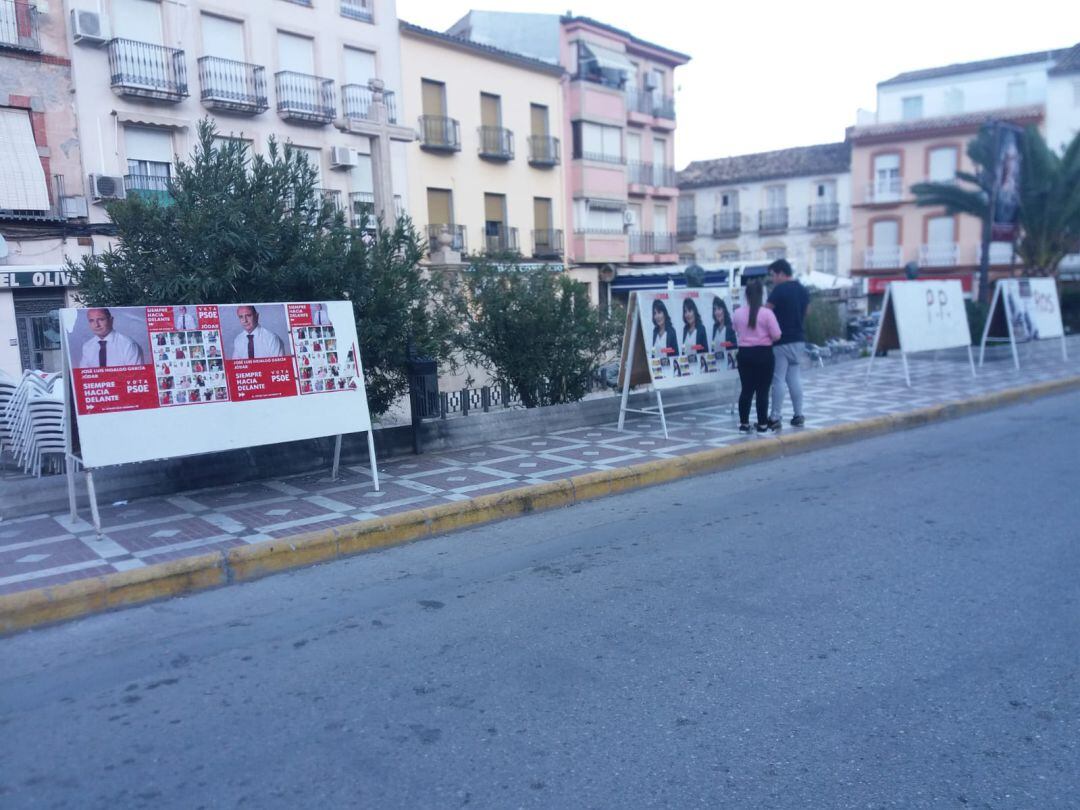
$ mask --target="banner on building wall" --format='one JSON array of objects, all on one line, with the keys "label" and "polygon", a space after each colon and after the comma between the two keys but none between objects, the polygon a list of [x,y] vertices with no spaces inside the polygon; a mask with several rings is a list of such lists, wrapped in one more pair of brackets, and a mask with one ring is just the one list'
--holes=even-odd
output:
[{"label": "banner on building wall", "polygon": [[1018,238],[1020,226],[1021,192],[1021,182],[1023,169],[1021,150],[1022,130],[1012,125],[997,123],[997,127],[993,203],[991,215],[991,241],[1013,242]]},{"label": "banner on building wall", "polygon": [[371,428],[352,306],[349,302],[319,302],[62,309],[63,350],[70,371],[79,447],[86,467],[97,467],[363,431]]},{"label": "banner on building wall", "polygon": [[[620,384],[629,373],[631,386],[650,382],[659,390],[718,380],[727,375],[736,373],[735,356],[736,340],[731,318],[731,302],[728,290],[682,289],[683,290],[633,291],[633,304],[628,311],[623,343],[624,349],[620,372]],[[635,356],[628,356],[632,344]]]}]

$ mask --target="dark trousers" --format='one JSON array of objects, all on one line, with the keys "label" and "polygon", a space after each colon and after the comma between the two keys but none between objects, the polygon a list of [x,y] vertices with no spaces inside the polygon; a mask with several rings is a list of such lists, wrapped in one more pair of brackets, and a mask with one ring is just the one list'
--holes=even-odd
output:
[{"label": "dark trousers", "polygon": [[775,364],[772,348],[767,346],[738,348],[738,369],[741,382],[741,390],[739,398],[739,415],[741,424],[749,424],[751,401],[756,397],[757,424],[764,425],[768,423],[768,415],[769,395]]}]

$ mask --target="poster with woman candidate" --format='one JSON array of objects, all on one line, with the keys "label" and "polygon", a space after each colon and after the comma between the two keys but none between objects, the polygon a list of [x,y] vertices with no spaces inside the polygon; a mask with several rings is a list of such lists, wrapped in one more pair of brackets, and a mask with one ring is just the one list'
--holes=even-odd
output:
[{"label": "poster with woman candidate", "polygon": [[651,381],[658,388],[676,387],[716,379],[734,369],[735,339],[730,317],[731,308],[726,292],[703,289],[636,292],[637,312]]},{"label": "poster with woman candidate", "polygon": [[[78,438],[84,464],[89,468],[371,430],[352,303],[321,302],[74,309],[61,309],[62,337],[73,390]],[[315,400],[306,394],[334,394]]]}]

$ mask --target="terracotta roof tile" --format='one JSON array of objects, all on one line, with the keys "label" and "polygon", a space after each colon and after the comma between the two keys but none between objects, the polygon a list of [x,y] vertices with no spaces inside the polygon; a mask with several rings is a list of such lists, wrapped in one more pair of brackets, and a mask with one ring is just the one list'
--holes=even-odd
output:
[{"label": "terracotta roof tile", "polygon": [[678,174],[678,186],[684,189],[793,177],[844,173],[850,170],[850,143],[844,142],[822,144],[702,161],[694,161]]}]

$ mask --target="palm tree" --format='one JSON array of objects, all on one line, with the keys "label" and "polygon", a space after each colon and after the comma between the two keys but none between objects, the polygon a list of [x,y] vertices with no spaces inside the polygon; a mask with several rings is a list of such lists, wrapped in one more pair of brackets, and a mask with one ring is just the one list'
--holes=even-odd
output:
[{"label": "palm tree", "polygon": [[[1056,277],[1058,266],[1065,256],[1080,250],[1080,133],[1059,156],[1047,144],[1040,132],[1034,127],[1028,127],[1022,139],[1021,202],[1020,213],[1021,236],[1015,250],[1030,274]],[[985,244],[990,226],[989,201],[994,176],[995,148],[993,129],[985,126],[968,145],[966,151],[976,169],[975,173],[957,172],[957,182],[931,182],[915,184],[912,188],[919,206],[943,206],[949,214],[970,214],[983,222]],[[988,256],[983,255],[980,269],[980,301],[989,302]]]}]

